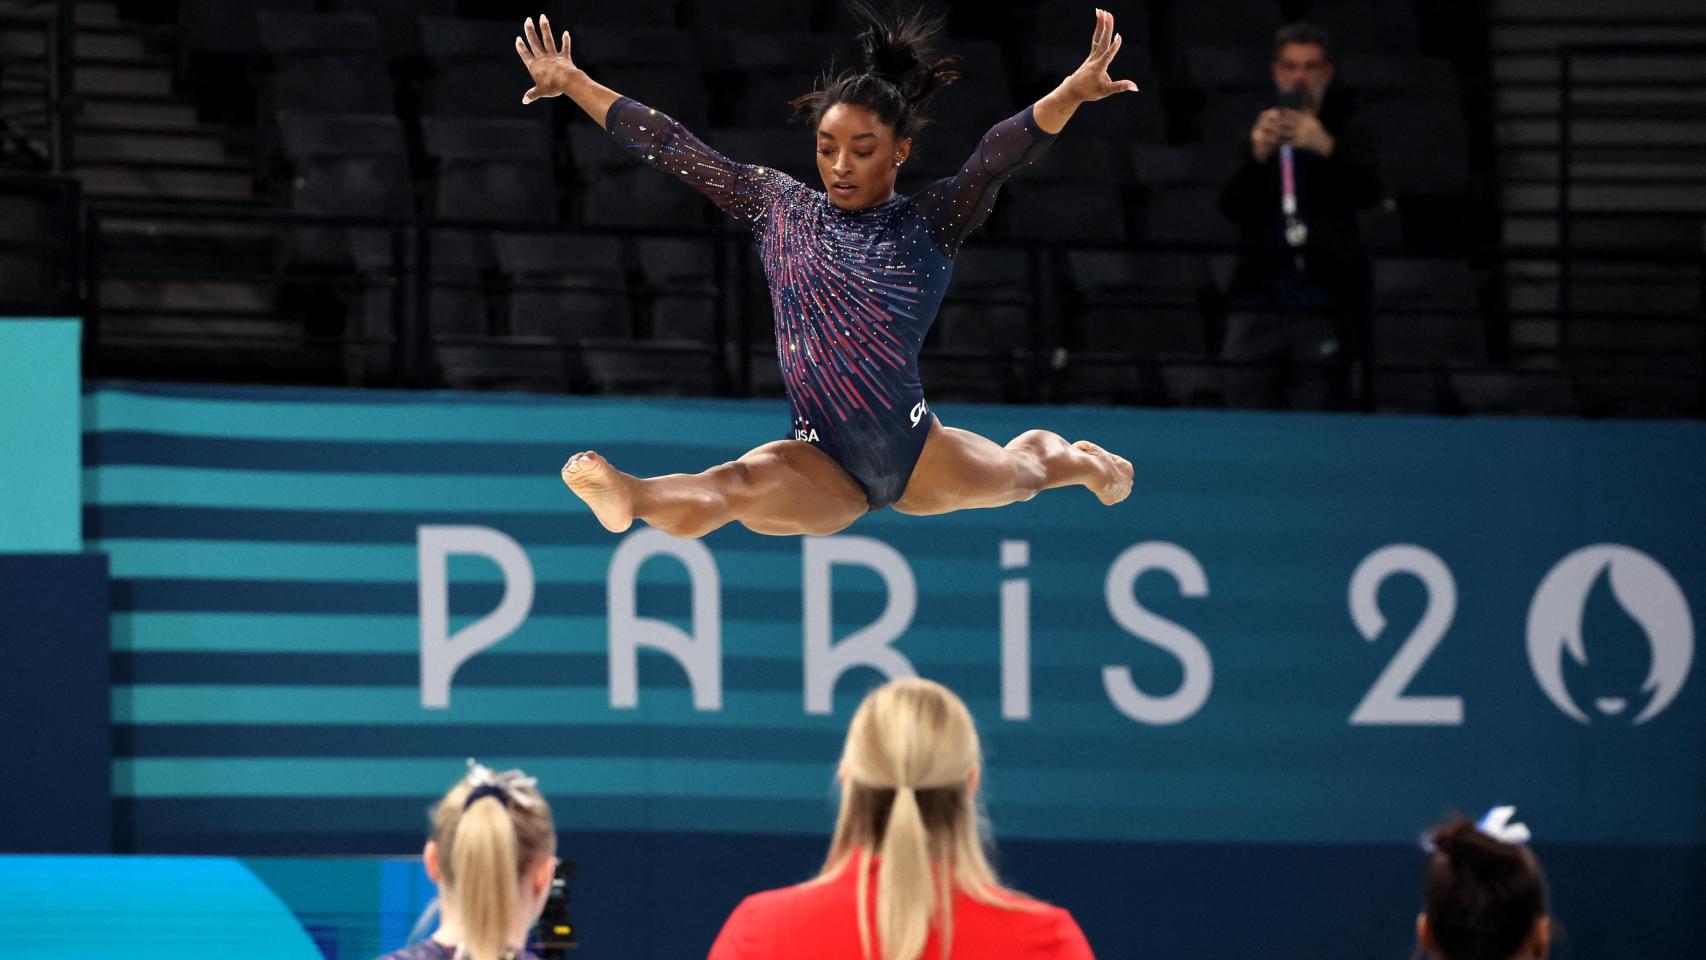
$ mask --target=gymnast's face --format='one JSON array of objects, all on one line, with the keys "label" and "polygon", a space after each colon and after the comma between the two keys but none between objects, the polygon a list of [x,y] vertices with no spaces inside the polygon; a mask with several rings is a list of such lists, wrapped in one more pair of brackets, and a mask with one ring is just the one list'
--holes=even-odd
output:
[{"label": "gymnast's face", "polygon": [[873,109],[840,102],[826,110],[817,127],[817,166],[831,203],[845,210],[860,210],[885,202],[893,196],[897,173],[910,152],[911,139],[897,140],[893,128],[881,122]]}]

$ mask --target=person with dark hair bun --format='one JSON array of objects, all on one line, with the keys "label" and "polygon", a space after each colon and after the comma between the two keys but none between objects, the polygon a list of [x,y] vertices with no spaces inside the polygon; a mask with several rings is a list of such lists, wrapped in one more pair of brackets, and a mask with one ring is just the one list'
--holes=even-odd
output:
[{"label": "person with dark hair bun", "polygon": [[1040,156],[1081,104],[1136,89],[1135,83],[1110,79],[1108,66],[1122,44],[1110,13],[1097,9],[1089,56],[1054,91],[990,129],[960,171],[908,198],[893,190],[935,93],[957,78],[950,61],[930,53],[942,24],[917,13],[882,15],[856,2],[867,28],[861,33],[864,67],[827,78],[820,88],[793,101],[799,118],[813,123],[822,192],[773,169],[729,160],[697,139],[677,121],[595,82],[571,58],[568,32],[557,42],[545,17],[527,20],[515,46],[535,82],[523,102],[566,94],[639,160],[681,179],[752,228],[770,286],[778,357],[794,419],[784,438],[701,473],[640,478],[621,472],[593,451],[578,452],[562,467],[562,479],[609,531],[622,532],[638,518],[673,535],[698,538],[734,520],[759,533],[827,535],[843,529],[864,513],[892,506],[901,513],[926,515],[1026,501],[1044,489],[1083,485],[1109,506],[1126,498],[1132,485],[1132,464],[1088,441],[1068,442],[1050,431],[1030,430],[1004,445],[939,423],[926,401],[916,365],[922,342],[937,314],[961,243],[988,216],[1001,183]]},{"label": "person with dark hair bun", "polygon": [[1425,909],[1417,918],[1418,950],[1431,960],[1539,960],[1548,954],[1551,937],[1545,882],[1537,859],[1525,847],[1496,837],[1466,818],[1457,817],[1431,831],[1427,840],[1432,851],[1426,878]]}]

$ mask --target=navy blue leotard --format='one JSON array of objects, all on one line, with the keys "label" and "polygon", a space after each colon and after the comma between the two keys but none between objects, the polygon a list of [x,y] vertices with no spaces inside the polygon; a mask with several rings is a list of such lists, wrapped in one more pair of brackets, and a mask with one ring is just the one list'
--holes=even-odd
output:
[{"label": "navy blue leotard", "polygon": [[605,127],[624,148],[647,163],[686,182],[752,228],[770,288],[778,357],[794,420],[788,436],[821,448],[861,486],[873,511],[889,506],[903,494],[933,421],[918,374],[917,359],[923,341],[938,312],[961,241],[987,217],[1000,184],[1016,170],[1037,158],[1054,138],[1037,127],[1030,108],[992,127],[959,172],[910,197],[900,196],[859,211],[843,211],[825,196],[775,169],[732,161],[710,148],[671,118],[624,96],[610,107]]}]

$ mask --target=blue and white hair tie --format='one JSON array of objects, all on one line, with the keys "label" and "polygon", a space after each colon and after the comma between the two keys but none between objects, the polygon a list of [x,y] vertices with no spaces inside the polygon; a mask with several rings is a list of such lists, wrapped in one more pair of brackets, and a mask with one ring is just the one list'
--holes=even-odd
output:
[{"label": "blue and white hair tie", "polygon": [[1477,828],[1483,833],[1499,841],[1515,845],[1526,845],[1531,838],[1531,832],[1525,824],[1510,822],[1516,811],[1516,806],[1497,806],[1490,809],[1477,824]]},{"label": "blue and white hair tie", "polygon": [[[482,795],[499,795],[505,802],[506,807],[511,801],[523,807],[532,807],[536,802],[533,796],[519,792],[517,788],[531,788],[536,791],[538,781],[518,769],[496,772],[480,764],[474,758],[467,758],[468,772],[464,780],[477,791],[483,788],[493,788],[484,791]],[[471,790],[470,797],[475,796]]]},{"label": "blue and white hair tie", "polygon": [[[1512,805],[1492,807],[1476,824],[1477,831],[1498,841],[1515,845],[1526,845],[1531,839],[1531,833],[1526,824],[1510,822],[1517,808]],[[1431,831],[1421,836],[1420,845],[1424,852],[1431,854],[1437,852]]]}]

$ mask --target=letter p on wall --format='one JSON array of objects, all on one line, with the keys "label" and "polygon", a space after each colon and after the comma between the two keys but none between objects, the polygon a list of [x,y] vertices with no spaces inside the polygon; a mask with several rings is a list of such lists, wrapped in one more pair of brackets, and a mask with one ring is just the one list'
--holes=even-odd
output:
[{"label": "letter p on wall", "polygon": [[[450,683],[458,668],[477,653],[496,644],[522,624],[530,612],[535,588],[533,569],[523,549],[513,538],[493,528],[474,526],[420,526],[417,530],[419,576],[418,585],[420,625],[421,707],[437,710],[450,707]],[[452,554],[483,556],[497,564],[504,576],[504,594],[495,610],[453,634],[449,634],[448,557]]]}]

